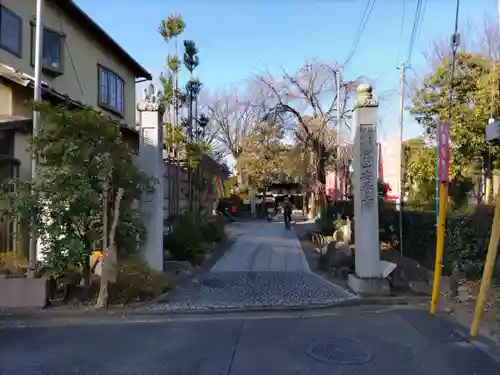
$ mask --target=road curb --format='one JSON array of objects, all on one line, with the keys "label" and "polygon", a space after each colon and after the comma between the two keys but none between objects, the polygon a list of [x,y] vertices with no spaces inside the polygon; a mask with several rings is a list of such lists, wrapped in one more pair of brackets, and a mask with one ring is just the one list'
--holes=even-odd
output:
[{"label": "road curb", "polygon": [[[152,310],[136,310],[130,314],[137,315],[186,314],[203,314],[229,313],[268,312],[304,311],[322,310],[331,308],[342,307],[369,306],[383,306],[404,305],[421,304],[429,301],[429,297],[425,296],[416,296],[412,297],[381,297],[355,298],[322,304],[278,306],[260,306],[222,307],[190,308],[183,308],[168,310],[160,310],[156,311]],[[154,304],[149,306],[154,308]]]},{"label": "road curb", "polygon": [[152,310],[116,309],[101,310],[85,309],[81,310],[49,311],[51,309],[30,311],[0,311],[0,324],[12,321],[31,321],[33,322],[54,319],[69,319],[67,318],[80,319],[119,318],[166,315],[212,315],[234,313],[275,312],[320,311],[334,308],[372,306],[417,305],[428,301],[428,297],[414,297],[410,298],[396,297],[390,297],[386,298],[356,298],[330,303],[310,305],[294,306],[261,306],[234,308],[235,307],[226,308],[184,309],[156,311]]}]

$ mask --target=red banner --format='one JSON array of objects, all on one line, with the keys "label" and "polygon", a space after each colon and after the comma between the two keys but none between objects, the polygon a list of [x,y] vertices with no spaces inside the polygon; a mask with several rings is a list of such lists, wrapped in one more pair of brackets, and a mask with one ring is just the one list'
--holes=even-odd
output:
[{"label": "red banner", "polygon": [[449,144],[450,140],[449,127],[448,123],[440,123],[439,126],[438,152],[438,174],[440,182],[445,182],[446,184],[449,180],[450,150],[450,146]]}]

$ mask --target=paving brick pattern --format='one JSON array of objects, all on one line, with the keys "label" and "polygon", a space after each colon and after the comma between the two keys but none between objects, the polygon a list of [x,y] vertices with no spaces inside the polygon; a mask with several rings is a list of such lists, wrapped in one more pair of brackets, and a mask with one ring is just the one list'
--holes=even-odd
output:
[{"label": "paving brick pattern", "polygon": [[315,307],[334,303],[356,297],[341,288],[310,272],[256,271],[239,272],[222,272],[212,273],[200,279],[193,280],[186,285],[169,294],[164,302],[143,307],[143,311],[154,312],[164,311],[169,312],[182,312],[191,310],[204,311],[229,309],[233,310],[242,309],[286,307]]},{"label": "paving brick pattern", "polygon": [[329,305],[357,297],[340,287],[311,272],[309,265],[294,230],[287,230],[282,222],[256,221],[258,222],[236,223],[229,227],[230,235],[238,239],[232,247],[212,268],[208,273],[185,283],[169,294],[158,303],[140,307],[141,312],[174,312],[253,309],[266,308],[299,308]]}]

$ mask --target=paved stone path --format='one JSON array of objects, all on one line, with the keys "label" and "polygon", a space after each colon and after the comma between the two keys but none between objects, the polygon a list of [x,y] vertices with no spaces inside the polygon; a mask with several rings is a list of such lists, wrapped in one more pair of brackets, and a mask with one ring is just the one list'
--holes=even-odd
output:
[{"label": "paved stone path", "polygon": [[212,272],[253,271],[257,272],[278,271],[310,272],[309,266],[301,247],[300,243],[292,230],[287,230],[281,222],[258,222],[250,224],[244,230],[245,223],[238,223],[242,228],[235,229],[236,233],[242,233],[238,240],[219,262],[211,269]]},{"label": "paved stone path", "polygon": [[247,310],[267,308],[298,308],[330,305],[356,297],[342,288],[329,282],[311,271],[294,230],[287,230],[282,222],[255,221],[236,223],[229,226],[230,236],[238,238],[230,250],[216,263],[208,273],[193,279],[178,287],[158,303],[140,307],[140,311],[153,312],[171,312],[229,310]]}]

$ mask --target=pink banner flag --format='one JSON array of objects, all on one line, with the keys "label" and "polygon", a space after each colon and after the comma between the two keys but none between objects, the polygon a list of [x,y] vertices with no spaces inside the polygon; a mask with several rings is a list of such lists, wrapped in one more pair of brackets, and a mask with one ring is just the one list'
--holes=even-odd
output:
[{"label": "pink banner flag", "polygon": [[439,124],[438,154],[438,174],[440,182],[445,183],[449,182],[450,149],[450,145],[449,144],[450,140],[449,127],[448,123],[443,122]]}]

